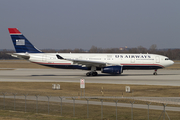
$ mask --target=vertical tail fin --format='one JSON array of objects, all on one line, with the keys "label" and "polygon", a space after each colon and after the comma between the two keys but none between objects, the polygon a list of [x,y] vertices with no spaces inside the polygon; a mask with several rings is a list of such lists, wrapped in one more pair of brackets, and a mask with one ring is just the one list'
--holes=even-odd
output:
[{"label": "vertical tail fin", "polygon": [[31,44],[25,36],[24,38],[24,35],[16,28],[8,28],[10,35],[14,45],[15,49],[17,53],[27,53],[25,52],[30,53],[42,53],[42,51],[41,51]]}]

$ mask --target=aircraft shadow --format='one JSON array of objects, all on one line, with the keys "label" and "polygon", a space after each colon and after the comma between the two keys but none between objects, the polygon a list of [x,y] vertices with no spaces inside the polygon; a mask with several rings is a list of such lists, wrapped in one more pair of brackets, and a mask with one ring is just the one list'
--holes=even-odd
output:
[{"label": "aircraft shadow", "polygon": [[[95,77],[108,76],[117,76],[121,77],[126,76],[154,76],[153,74],[124,74],[118,75],[104,74],[98,74],[97,76],[93,76],[79,75],[69,75],[71,74],[67,75],[62,75],[48,74],[45,74],[41,75],[30,75],[33,76],[77,76],[81,77],[79,76],[85,77],[83,76],[88,77]],[[163,76],[176,75],[180,75],[180,74],[158,74],[158,75],[154,75],[156,76]]]},{"label": "aircraft shadow", "polygon": [[82,76],[80,75],[59,75],[49,74],[45,74],[43,75],[30,75],[33,76]]},{"label": "aircraft shadow", "polygon": [[46,74],[42,75],[30,75],[33,76],[59,76],[57,75],[49,74]]},{"label": "aircraft shadow", "polygon": [[150,74],[127,74],[115,75],[111,74],[113,75],[109,74],[99,74],[96,76],[89,76],[91,77],[95,77],[108,76],[117,76],[121,77],[126,76],[162,76],[175,75],[180,75],[180,74],[160,74],[156,75]]},{"label": "aircraft shadow", "polygon": [[123,74],[119,76],[162,76],[175,75],[180,75],[180,74],[159,74],[155,75],[151,74]]}]

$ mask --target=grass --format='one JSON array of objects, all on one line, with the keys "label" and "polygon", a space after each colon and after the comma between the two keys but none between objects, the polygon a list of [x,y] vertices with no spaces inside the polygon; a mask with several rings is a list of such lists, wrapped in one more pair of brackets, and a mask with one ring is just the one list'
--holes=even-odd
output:
[{"label": "grass", "polygon": [[68,118],[69,117],[65,117],[54,115],[43,114],[39,114],[28,112],[26,112],[26,113],[22,111],[18,111],[4,110],[0,110],[0,119],[3,120],[78,120],[78,119],[70,117]]},{"label": "grass", "polygon": [[[104,94],[104,96],[122,96],[122,93],[124,97],[131,97],[132,95],[136,97],[142,97],[140,96],[147,97],[179,97],[180,93],[179,88],[180,90],[180,87],[178,86],[163,86],[143,85],[131,85],[107,84],[100,84],[86,83],[85,95],[88,96],[102,96],[102,90]],[[20,95],[25,94],[33,95],[38,94],[43,96],[47,95],[56,96],[76,96],[80,95],[80,87],[79,83],[74,83],[56,82],[48,83],[50,82],[45,83],[39,82],[34,83],[32,82],[0,82],[0,91],[3,92],[7,92],[8,94],[17,93]],[[60,90],[52,90],[52,84],[60,84],[61,88]],[[133,90],[133,93],[126,93],[125,90],[125,86],[130,86],[131,90]],[[103,86],[103,90],[102,88]]]},{"label": "grass", "polygon": [[[22,120],[26,119],[31,120],[37,119],[38,120],[57,120],[55,119],[64,120],[85,120],[87,116],[87,105],[75,104],[75,116],[73,116],[73,104],[67,103],[63,103],[63,113],[61,117],[60,113],[60,103],[50,102],[50,114],[48,115],[48,102],[38,102],[38,114],[36,114],[36,101],[32,101],[28,100],[27,103],[27,113],[23,112],[25,109],[25,100],[16,100],[16,109],[14,112],[14,99],[6,99],[5,104],[5,111],[3,104],[3,97],[0,100],[0,107],[1,111],[0,114],[0,118],[9,120],[13,119],[14,120]],[[78,96],[80,93],[79,83],[55,83],[61,85],[61,90],[52,90],[51,86],[53,83],[49,83],[15,82],[0,82],[0,92],[7,92],[6,96],[7,95],[12,95],[12,93],[17,93],[17,95],[21,95],[25,94],[32,95],[39,95],[43,96],[47,95],[52,96]],[[175,97],[179,97],[179,91],[180,87],[163,86],[141,85],[129,85],[134,91],[133,96],[137,97],[138,96],[143,96],[150,97],[148,96]],[[124,97],[132,96],[133,93],[125,93],[125,85],[120,85],[96,84],[86,83],[86,96],[101,96],[102,85],[103,86],[104,96],[122,96],[122,91]],[[100,104],[98,105],[89,105],[89,120],[97,120],[101,119],[101,108]],[[103,106],[103,116],[104,120],[112,120],[116,119],[115,107]],[[131,119],[131,108],[126,108],[118,107],[118,118],[122,119],[127,120]],[[147,119],[147,110],[143,109],[133,109],[134,115],[134,119],[142,120]],[[162,111],[150,110],[150,119],[156,119],[160,116]],[[180,115],[179,112],[174,112],[168,111],[168,115],[169,115],[171,119],[179,119]],[[124,99],[119,99],[119,103],[129,103],[130,105],[130,100]],[[135,104],[145,104],[147,103],[135,100]],[[106,102],[109,101],[113,102],[113,99],[105,99],[102,101]],[[150,105],[158,105],[162,106],[162,104],[157,103],[153,103]],[[179,105],[167,105],[169,106],[173,106],[177,107]],[[96,101],[101,101],[97,99]]]},{"label": "grass", "polygon": [[[35,101],[27,101],[27,108],[25,113],[25,101],[23,100],[16,100],[16,108],[14,111],[13,104],[13,100],[11,99],[6,99],[6,103],[5,110],[0,110],[0,119],[11,119],[24,120],[29,119],[27,120],[32,120],[36,119],[37,120],[57,120],[55,119],[63,120],[100,120],[101,118],[101,106],[99,105],[89,105],[89,118],[87,119],[87,105],[77,104],[75,104],[75,112],[73,115],[73,104],[68,103],[63,103],[62,108],[62,115],[61,117],[60,104],[58,103],[50,102],[49,109],[50,107],[49,115],[48,113],[48,109],[47,102],[38,102],[38,113],[36,113],[36,106]],[[104,106],[103,107],[103,119],[106,120],[112,120],[116,119],[116,107]],[[131,108],[118,107],[117,110],[118,119],[128,120],[131,119]],[[143,120],[147,119],[147,109],[139,109],[133,108],[133,118],[136,120]],[[149,112],[150,120],[158,119],[163,111],[153,110],[150,109]],[[171,119],[172,120],[176,120],[180,118],[180,116],[179,112],[166,111]],[[0,109],[4,109],[4,107],[2,103],[0,103]],[[167,115],[166,118],[167,120]]]}]

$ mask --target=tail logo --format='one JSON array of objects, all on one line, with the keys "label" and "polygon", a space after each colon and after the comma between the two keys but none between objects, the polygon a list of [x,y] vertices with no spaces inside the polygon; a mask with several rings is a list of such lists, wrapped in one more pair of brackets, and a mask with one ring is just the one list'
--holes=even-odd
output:
[{"label": "tail logo", "polygon": [[41,53],[43,52],[38,49],[27,40],[29,39],[25,39],[27,38],[16,28],[8,28],[11,38],[13,42],[13,44],[17,53]]},{"label": "tail logo", "polygon": [[16,39],[16,45],[25,45],[25,40],[23,39]]}]

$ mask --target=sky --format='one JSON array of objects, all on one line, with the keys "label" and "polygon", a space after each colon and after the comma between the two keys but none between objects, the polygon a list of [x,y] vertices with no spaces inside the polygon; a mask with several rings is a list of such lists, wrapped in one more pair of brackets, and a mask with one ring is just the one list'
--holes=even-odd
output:
[{"label": "sky", "polygon": [[93,46],[101,48],[117,48],[126,46],[130,48],[141,46],[148,48],[153,44],[156,44],[158,49],[171,48],[180,48],[180,0],[0,0],[0,49],[14,49],[10,36],[8,32],[8,28],[18,28],[29,41],[39,49],[73,49],[78,48],[85,49],[89,49]]}]

